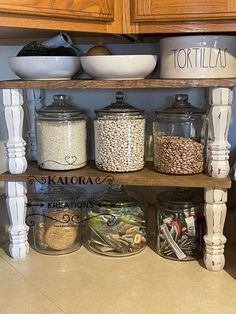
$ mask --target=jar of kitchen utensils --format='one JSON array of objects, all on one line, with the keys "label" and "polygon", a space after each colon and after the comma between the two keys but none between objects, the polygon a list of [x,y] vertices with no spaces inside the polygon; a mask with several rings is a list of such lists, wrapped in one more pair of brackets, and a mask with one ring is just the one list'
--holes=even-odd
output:
[{"label": "jar of kitchen utensils", "polygon": [[203,251],[204,243],[203,239],[205,224],[204,215],[203,217],[204,204],[202,192],[200,189],[177,188],[174,190],[160,193],[157,197],[157,251],[159,255],[174,260],[192,260],[200,258],[203,256]]}]

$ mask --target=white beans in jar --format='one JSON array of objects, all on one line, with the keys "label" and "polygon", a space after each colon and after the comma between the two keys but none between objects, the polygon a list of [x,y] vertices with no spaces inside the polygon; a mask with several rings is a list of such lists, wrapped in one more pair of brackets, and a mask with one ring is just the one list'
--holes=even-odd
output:
[{"label": "white beans in jar", "polygon": [[124,96],[122,92],[116,92],[116,102],[111,105],[96,111],[97,116],[94,122],[95,154],[95,162],[98,169],[111,172],[127,172],[141,170],[144,166],[145,134],[145,119],[141,111],[130,105],[124,102]]},{"label": "white beans in jar", "polygon": [[120,117],[116,119],[99,119],[94,121],[95,143],[95,157],[96,165],[99,169],[114,172],[126,172],[139,170],[144,167],[144,153],[145,131],[145,119],[141,116],[133,118],[127,117]]}]

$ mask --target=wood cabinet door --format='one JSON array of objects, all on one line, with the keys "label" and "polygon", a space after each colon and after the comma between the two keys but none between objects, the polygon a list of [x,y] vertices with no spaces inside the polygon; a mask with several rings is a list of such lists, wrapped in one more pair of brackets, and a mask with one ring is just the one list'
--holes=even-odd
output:
[{"label": "wood cabinet door", "polygon": [[232,19],[236,17],[236,0],[169,0],[131,0],[131,20],[132,22],[169,21],[190,21],[213,20]]},{"label": "wood cabinet door", "polygon": [[0,13],[4,12],[8,13],[21,14],[27,14],[35,16],[46,16],[67,18],[74,19],[86,19],[98,21],[108,21],[112,22],[114,19],[114,0],[66,0],[68,1],[60,0],[16,0],[12,1],[6,0],[0,0]]}]

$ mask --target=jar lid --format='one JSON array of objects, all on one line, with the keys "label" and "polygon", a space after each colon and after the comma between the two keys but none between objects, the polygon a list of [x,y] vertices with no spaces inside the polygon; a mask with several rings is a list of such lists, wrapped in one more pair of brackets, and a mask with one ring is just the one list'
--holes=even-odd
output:
[{"label": "jar lid", "polygon": [[203,195],[204,194],[200,192],[200,189],[193,189],[178,187],[180,188],[177,188],[173,191],[169,191],[163,192],[157,195],[157,199],[160,203],[160,204],[165,206],[166,205],[173,207],[186,207],[199,205],[204,203]]},{"label": "jar lid", "polygon": [[137,200],[128,193],[122,185],[110,185],[108,189],[98,194],[98,195],[94,201],[95,205],[100,206],[106,206],[117,207],[127,205],[131,206],[132,205],[137,205]]},{"label": "jar lid", "polygon": [[59,94],[53,96],[53,100],[54,100],[52,104],[37,110],[37,113],[46,117],[51,118],[62,119],[62,120],[66,118],[77,118],[81,116],[84,116],[84,111],[82,111],[75,107],[69,103],[69,98],[67,95]]},{"label": "jar lid", "polygon": [[84,191],[84,189],[77,187],[66,186],[58,185],[45,185],[47,186],[41,188],[38,192],[34,192],[32,196],[33,199],[36,200],[44,202],[51,202],[55,201],[56,202],[61,201],[59,202],[66,201],[70,201],[74,200],[79,199]]},{"label": "jar lid", "polygon": [[155,111],[156,114],[169,114],[173,115],[174,114],[187,116],[196,115],[203,115],[205,112],[200,109],[196,107],[191,105],[192,104],[188,102],[188,95],[186,94],[176,94],[172,105],[168,107],[163,110]]},{"label": "jar lid", "polygon": [[110,105],[103,108],[104,109],[99,110],[95,110],[95,113],[98,114],[126,114],[130,115],[134,114],[135,115],[139,114],[143,114],[144,111],[134,107],[135,106],[130,105],[126,102],[124,101],[125,97],[125,96],[122,91],[117,91],[115,97],[116,97],[116,101]]}]

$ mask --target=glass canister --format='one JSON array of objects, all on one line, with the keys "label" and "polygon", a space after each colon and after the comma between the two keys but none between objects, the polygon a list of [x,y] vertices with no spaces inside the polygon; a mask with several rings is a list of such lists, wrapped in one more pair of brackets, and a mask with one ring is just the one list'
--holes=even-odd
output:
[{"label": "glass canister", "polygon": [[95,111],[96,115],[94,122],[95,152],[95,162],[98,169],[111,172],[127,172],[139,170],[144,167],[145,133],[145,119],[143,115],[143,111],[136,108],[124,102],[124,94],[121,92],[116,92],[116,102],[100,110]]},{"label": "glass canister", "polygon": [[79,110],[70,104],[68,96],[64,95],[54,95],[54,101],[51,105],[42,108],[37,111],[36,124],[36,134],[38,158],[38,163],[40,168],[52,170],[70,170],[80,168],[85,166],[87,162],[87,148],[86,146],[87,132],[86,128],[87,120],[84,112]]},{"label": "glass canister", "polygon": [[83,202],[81,197],[81,193],[79,189],[66,186],[49,186],[32,194],[29,205],[31,205],[27,213],[26,222],[32,229],[32,240],[34,249],[42,254],[58,255],[70,253],[79,249],[82,242],[82,229],[81,222],[83,215]]},{"label": "glass canister", "polygon": [[156,171],[169,174],[195,174],[203,172],[206,162],[207,132],[207,121],[205,113],[192,105],[188,101],[188,95],[184,94],[176,94],[173,105],[162,111],[155,111],[156,117],[153,127],[154,143],[154,166]]},{"label": "glass canister", "polygon": [[87,244],[88,248],[94,252],[109,256],[118,256],[116,257],[126,256],[138,253],[144,249],[146,245],[145,218],[143,209],[137,200],[127,192],[123,186],[115,185],[111,185],[108,189],[99,193],[92,201],[93,207],[90,211],[89,209],[87,218],[89,231]]},{"label": "glass canister", "polygon": [[203,196],[201,190],[197,189],[178,188],[175,190],[160,193],[157,197],[158,212],[157,217],[157,251],[159,255],[174,260],[194,260],[203,257],[204,240],[203,239],[205,227],[204,210],[204,205]]}]

